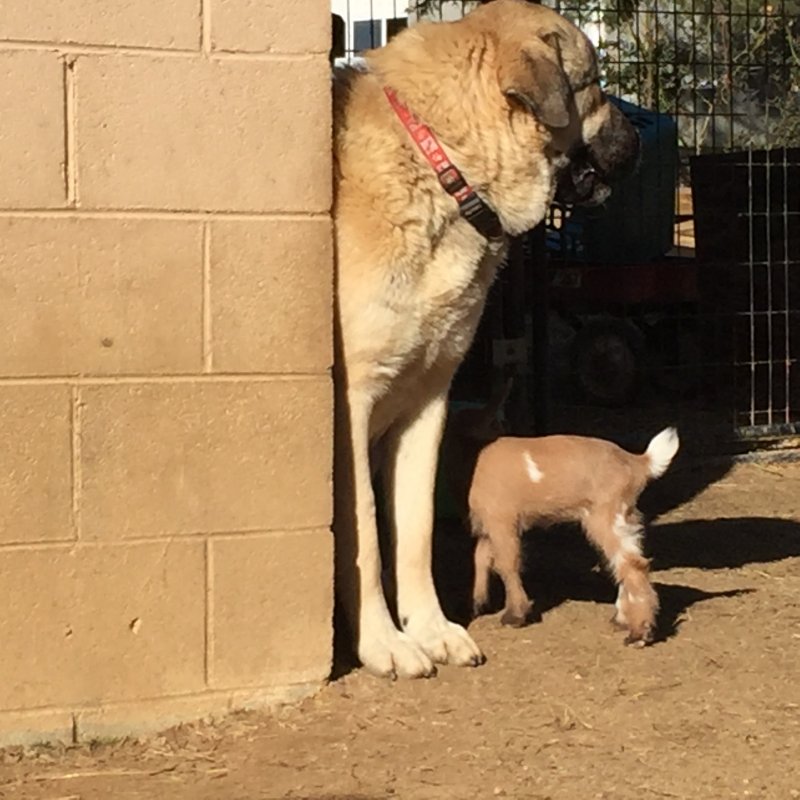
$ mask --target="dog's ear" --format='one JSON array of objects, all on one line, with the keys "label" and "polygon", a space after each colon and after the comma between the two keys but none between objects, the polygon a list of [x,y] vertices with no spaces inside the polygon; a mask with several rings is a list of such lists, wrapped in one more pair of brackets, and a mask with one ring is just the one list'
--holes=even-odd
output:
[{"label": "dog's ear", "polygon": [[501,89],[507,98],[526,107],[545,125],[552,128],[565,128],[570,122],[569,105],[571,91],[567,77],[562,66],[558,44],[559,38],[557,34],[550,34],[511,52],[510,46],[502,47],[498,73]]}]

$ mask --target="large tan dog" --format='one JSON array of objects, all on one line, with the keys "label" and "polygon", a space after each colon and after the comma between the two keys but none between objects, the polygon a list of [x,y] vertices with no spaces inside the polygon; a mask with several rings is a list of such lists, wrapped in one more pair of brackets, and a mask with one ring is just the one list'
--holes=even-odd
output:
[{"label": "large tan dog", "polygon": [[[634,160],[639,145],[635,131],[599,90],[597,58],[587,37],[554,11],[519,0],[495,0],[456,22],[419,24],[400,34],[384,48],[367,53],[367,72],[346,70],[335,78],[336,139],[337,363],[336,521],[337,588],[364,666],[379,674],[415,677],[434,674],[434,663],[478,665],[484,656],[464,629],[444,618],[435,590],[431,570],[434,480],[450,382],[472,340],[490,285],[504,253],[464,217],[387,99],[387,88],[434,133],[452,162],[499,219],[506,234],[519,234],[542,222],[559,186],[565,200],[597,202],[607,196],[607,176]],[[380,462],[393,545],[398,629],[384,594],[371,474]]]}]

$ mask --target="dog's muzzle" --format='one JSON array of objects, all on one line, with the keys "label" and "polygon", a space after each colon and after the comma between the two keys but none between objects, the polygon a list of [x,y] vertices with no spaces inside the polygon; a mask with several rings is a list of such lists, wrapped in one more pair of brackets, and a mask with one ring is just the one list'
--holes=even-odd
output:
[{"label": "dog's muzzle", "polygon": [[560,203],[593,206],[603,204],[611,194],[611,188],[602,178],[596,167],[592,164],[588,151],[575,153],[570,159],[570,163],[561,174],[557,187],[555,199]]},{"label": "dog's muzzle", "polygon": [[638,166],[640,151],[639,133],[621,111],[612,106],[608,122],[600,128],[597,134],[590,142],[579,145],[569,156],[569,163],[561,172],[557,185],[556,200],[560,203],[593,206],[603,204],[611,194],[613,184],[618,182],[634,172]]}]

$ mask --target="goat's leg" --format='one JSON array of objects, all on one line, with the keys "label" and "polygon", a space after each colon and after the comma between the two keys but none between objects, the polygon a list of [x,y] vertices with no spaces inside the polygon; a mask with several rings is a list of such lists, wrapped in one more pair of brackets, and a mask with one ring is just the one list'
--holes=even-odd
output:
[{"label": "goat's leg", "polygon": [[521,538],[518,523],[513,519],[489,521],[485,528],[491,541],[493,557],[493,569],[500,576],[505,588],[505,607],[500,623],[519,628],[527,624],[533,607],[523,587],[521,576],[522,561],[521,556]]},{"label": "goat's leg", "polygon": [[618,508],[603,508],[594,510],[585,522],[585,530],[588,537],[603,553],[618,587],[614,624],[627,630],[626,644],[645,645],[653,641],[655,630],[655,620],[658,609],[658,598],[649,580],[649,560],[643,557],[641,549],[641,540],[643,529],[638,511],[623,505]]},{"label": "goat's leg", "polygon": [[474,567],[475,573],[473,595],[473,616],[479,616],[488,605],[490,573],[493,562],[492,546],[490,540],[485,536],[479,536],[475,545],[474,560]]}]

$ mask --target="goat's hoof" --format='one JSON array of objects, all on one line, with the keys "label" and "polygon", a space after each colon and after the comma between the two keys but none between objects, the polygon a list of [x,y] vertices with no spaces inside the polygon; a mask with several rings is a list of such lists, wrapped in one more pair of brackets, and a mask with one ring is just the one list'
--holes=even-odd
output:
[{"label": "goat's hoof", "polygon": [[504,612],[500,620],[502,625],[510,627],[520,628],[530,624],[533,611],[532,607],[523,612],[507,610]]},{"label": "goat's hoof", "polygon": [[654,637],[654,633],[651,627],[648,627],[640,634],[629,633],[624,641],[625,645],[638,648],[642,648],[652,644]]}]

